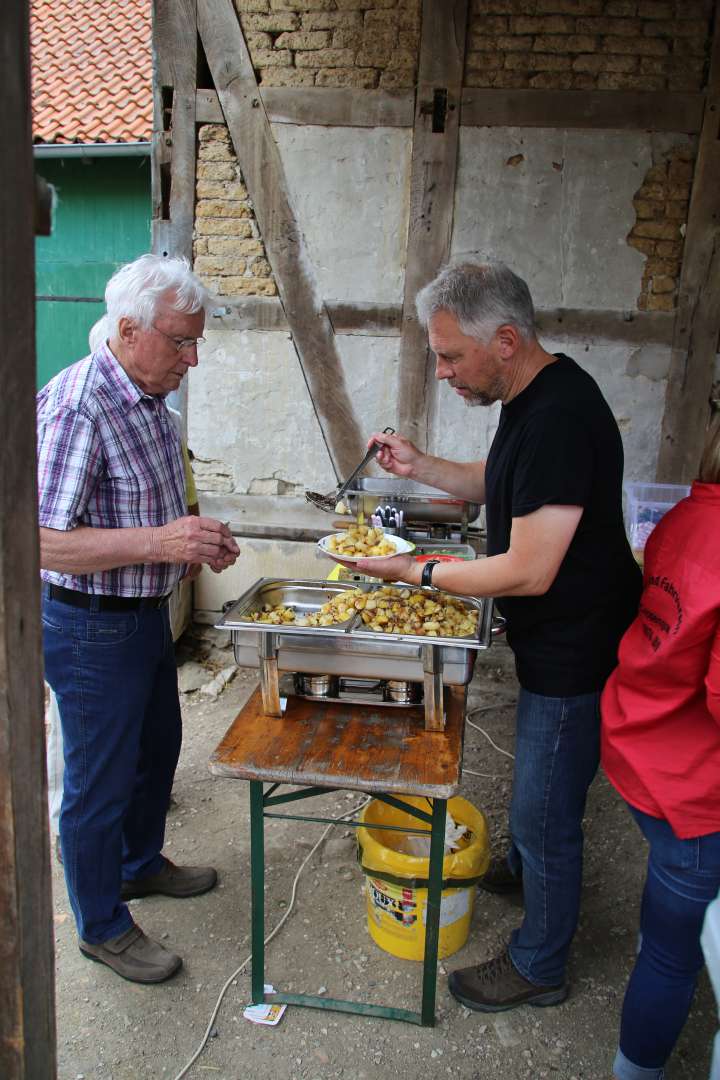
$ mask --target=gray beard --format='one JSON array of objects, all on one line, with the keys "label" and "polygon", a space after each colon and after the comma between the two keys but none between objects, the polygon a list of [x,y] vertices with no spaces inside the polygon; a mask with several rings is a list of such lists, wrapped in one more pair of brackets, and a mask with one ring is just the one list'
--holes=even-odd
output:
[{"label": "gray beard", "polygon": [[499,398],[484,393],[472,391],[472,396],[463,399],[466,406],[470,408],[479,406],[483,406],[487,407],[493,405]]}]

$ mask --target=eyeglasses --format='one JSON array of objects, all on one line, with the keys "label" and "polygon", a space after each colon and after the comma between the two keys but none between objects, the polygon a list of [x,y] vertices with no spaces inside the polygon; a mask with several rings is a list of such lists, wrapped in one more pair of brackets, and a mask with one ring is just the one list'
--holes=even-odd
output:
[{"label": "eyeglasses", "polygon": [[161,330],[152,323],[152,328],[173,343],[178,352],[195,347],[206,342],[206,337],[177,338],[170,335]]}]

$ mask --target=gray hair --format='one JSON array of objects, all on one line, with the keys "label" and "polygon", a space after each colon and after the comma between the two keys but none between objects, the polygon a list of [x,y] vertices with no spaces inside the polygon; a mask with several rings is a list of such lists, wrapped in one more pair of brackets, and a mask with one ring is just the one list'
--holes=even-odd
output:
[{"label": "gray hair", "polygon": [[488,343],[497,329],[504,324],[514,325],[524,339],[531,340],[535,339],[535,317],[532,299],[526,282],[514,273],[504,263],[497,262],[489,264],[466,263],[447,266],[416,295],[416,306],[419,320],[426,328],[431,316],[443,310],[454,316],[462,333],[475,338],[484,344]]},{"label": "gray hair", "polygon": [[106,313],[92,328],[89,335],[90,350],[94,352],[107,339],[117,333],[120,318],[133,318],[144,330],[150,328],[162,303],[174,311],[191,314],[210,309],[211,299],[206,289],[192,271],[189,261],[183,257],[166,257],[146,254],[120,268],[109,280],[105,291]]}]

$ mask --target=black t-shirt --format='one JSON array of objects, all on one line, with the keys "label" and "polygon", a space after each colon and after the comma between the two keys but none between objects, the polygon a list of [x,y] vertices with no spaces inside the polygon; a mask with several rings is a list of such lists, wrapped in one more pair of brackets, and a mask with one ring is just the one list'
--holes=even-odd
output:
[{"label": "black t-shirt", "polygon": [[488,556],[508,551],[512,519],[532,513],[545,505],[572,505],[584,507],[580,522],[553,584],[543,596],[499,598],[495,603],[507,622],[508,641],[515,654],[519,681],[526,690],[548,696],[570,696],[599,690],[616,663],[618,642],[637,611],[643,578],[626,539],[622,516],[623,449],[617,424],[594,379],[567,356],[558,353],[556,361],[543,368],[529,385],[501,410],[499,425],[485,466]]}]

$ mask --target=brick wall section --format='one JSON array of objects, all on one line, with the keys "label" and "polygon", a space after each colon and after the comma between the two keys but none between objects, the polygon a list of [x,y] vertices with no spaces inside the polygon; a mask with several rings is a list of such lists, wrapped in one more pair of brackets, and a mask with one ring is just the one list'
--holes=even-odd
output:
[{"label": "brick wall section", "polygon": [[218,123],[200,127],[197,169],[195,224],[193,248],[195,271],[215,296],[236,296],[247,295],[274,296],[277,292],[253,210],[226,127]]},{"label": "brick wall section", "polygon": [[421,0],[234,0],[259,83],[263,86],[385,88],[414,88],[419,44]]},{"label": "brick wall section", "polygon": [[665,155],[664,160],[650,167],[633,201],[636,213],[636,221],[627,239],[628,244],[647,256],[637,303],[640,310],[653,311],[673,311],[676,307],[686,223],[696,151],[694,145],[686,144],[674,148]]},{"label": "brick wall section", "polygon": [[464,85],[474,87],[662,91],[698,91],[704,87],[708,58],[713,0],[472,0]]}]

